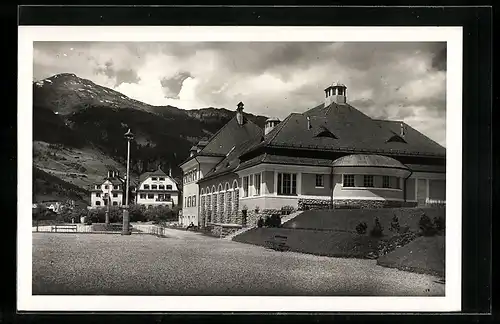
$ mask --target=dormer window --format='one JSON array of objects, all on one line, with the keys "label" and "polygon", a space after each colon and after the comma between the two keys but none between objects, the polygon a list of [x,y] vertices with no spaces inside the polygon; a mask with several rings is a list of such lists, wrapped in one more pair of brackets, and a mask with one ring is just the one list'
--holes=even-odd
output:
[{"label": "dormer window", "polygon": [[160,177],[159,179],[160,181],[164,181],[166,179],[164,177]]},{"label": "dormer window", "polygon": [[393,136],[389,138],[386,142],[392,142],[407,143],[402,137],[396,134],[393,135]]},{"label": "dormer window", "polygon": [[338,139],[338,137],[336,136],[329,130],[323,126],[322,126],[315,136],[316,137],[327,137],[335,139]]},{"label": "dormer window", "polygon": [[157,181],[157,177],[152,177],[152,181]]}]

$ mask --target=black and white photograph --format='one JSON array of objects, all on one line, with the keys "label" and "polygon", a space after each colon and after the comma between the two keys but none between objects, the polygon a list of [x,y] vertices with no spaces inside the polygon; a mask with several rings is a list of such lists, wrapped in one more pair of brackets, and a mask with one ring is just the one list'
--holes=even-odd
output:
[{"label": "black and white photograph", "polygon": [[19,206],[19,303],[37,310],[259,311],[264,310],[394,310],[423,311],[460,310],[461,161],[461,29],[444,27],[372,28],[325,27],[321,28],[281,27],[242,28],[106,27],[20,27],[20,51],[25,59],[19,75],[20,99],[19,118],[23,118],[22,165],[23,201],[32,203],[31,234],[28,203]]}]

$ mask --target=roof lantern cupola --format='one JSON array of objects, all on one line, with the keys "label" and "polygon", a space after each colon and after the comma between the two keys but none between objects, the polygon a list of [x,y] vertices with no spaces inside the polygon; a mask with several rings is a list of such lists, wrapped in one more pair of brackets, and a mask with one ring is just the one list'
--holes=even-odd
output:
[{"label": "roof lantern cupola", "polygon": [[347,87],[343,84],[339,82],[335,82],[329,86],[324,90],[325,92],[325,101],[324,106],[327,107],[331,105],[332,103],[339,104],[346,104],[347,92]]}]

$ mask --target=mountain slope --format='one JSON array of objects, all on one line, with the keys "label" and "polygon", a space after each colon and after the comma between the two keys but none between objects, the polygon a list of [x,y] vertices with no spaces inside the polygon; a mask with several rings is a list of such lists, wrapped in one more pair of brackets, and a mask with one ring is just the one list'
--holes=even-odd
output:
[{"label": "mountain slope", "polygon": [[[170,106],[152,106],[130,98],[109,88],[103,87],[73,74],[61,74],[33,83],[33,141],[39,145],[34,146],[34,166],[46,171],[71,185],[76,185],[84,189],[99,178],[105,176],[106,165],[102,161],[107,160],[123,166],[126,164],[127,143],[122,135],[130,128],[136,137],[131,142],[131,173],[138,174],[154,169],[160,165],[166,172],[171,167],[173,176],[179,178],[182,172],[177,166],[188,157],[190,147],[203,138],[208,138],[232,118],[236,112],[221,108],[207,108],[195,110],[184,110]],[[85,155],[102,156],[96,162],[100,166],[84,167],[84,171],[78,167],[72,168],[70,163],[59,163],[54,156],[47,160],[46,148],[48,144],[56,144],[69,152],[64,158],[71,160],[74,152]],[[266,117],[247,114],[248,118],[263,128]],[[72,181],[76,173],[82,181]]]}]

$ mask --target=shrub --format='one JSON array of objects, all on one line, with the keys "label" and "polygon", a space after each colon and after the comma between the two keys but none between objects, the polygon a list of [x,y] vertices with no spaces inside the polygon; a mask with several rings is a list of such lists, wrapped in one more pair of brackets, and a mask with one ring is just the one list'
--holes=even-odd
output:
[{"label": "shrub", "polygon": [[436,234],[436,230],[432,221],[425,213],[423,213],[420,218],[419,223],[420,230],[422,235],[427,236],[432,236]]},{"label": "shrub", "polygon": [[356,229],[357,233],[361,235],[362,234],[366,234],[367,229],[368,227],[366,223],[367,222],[360,222],[356,227]]},{"label": "shrub", "polygon": [[147,221],[153,221],[153,223],[157,224],[161,222],[165,221],[168,219],[172,212],[170,208],[168,206],[164,205],[160,205],[158,206],[151,206],[147,208],[146,209],[145,213],[145,217]]},{"label": "shrub", "polygon": [[264,226],[267,227],[271,227],[271,218],[268,216],[266,216],[264,220]]},{"label": "shrub", "polygon": [[390,231],[392,231],[398,233],[400,230],[400,226],[398,217],[395,214],[392,219],[390,227]]},{"label": "shrub", "polygon": [[383,236],[383,228],[380,222],[378,217],[375,217],[375,219],[374,226],[370,232],[370,235],[373,237],[379,237]]},{"label": "shrub", "polygon": [[258,228],[262,228],[264,224],[264,220],[260,217],[257,222],[257,226]]},{"label": "shrub", "polygon": [[146,207],[143,205],[138,205],[134,204],[129,206],[129,217],[131,222],[146,221],[146,217],[145,213],[146,211]]},{"label": "shrub", "polygon": [[433,220],[434,226],[437,232],[443,232],[445,228],[445,222],[444,217],[440,216],[435,216]]},{"label": "shrub", "polygon": [[295,209],[293,206],[283,206],[281,209],[282,216],[283,215],[288,215],[292,213]]},{"label": "shrub", "polygon": [[281,216],[278,214],[272,214],[270,218],[270,222],[269,227],[276,227],[276,228],[281,226]]}]

